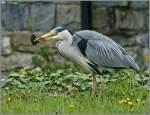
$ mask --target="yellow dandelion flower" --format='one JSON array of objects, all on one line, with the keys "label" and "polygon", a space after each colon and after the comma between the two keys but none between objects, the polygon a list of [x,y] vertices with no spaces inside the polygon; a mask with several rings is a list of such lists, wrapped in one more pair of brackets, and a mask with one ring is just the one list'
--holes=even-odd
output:
[{"label": "yellow dandelion flower", "polygon": [[123,99],[123,103],[125,103],[126,105],[127,101],[128,100]]},{"label": "yellow dandelion flower", "polygon": [[24,75],[28,74],[27,73],[27,68],[24,68],[20,69],[19,73],[23,74]]},{"label": "yellow dandelion flower", "polygon": [[142,101],[142,104],[145,104],[145,101]]},{"label": "yellow dandelion flower", "polygon": [[122,104],[123,102],[123,100],[121,100],[120,99],[119,104]]},{"label": "yellow dandelion flower", "polygon": [[127,73],[127,74],[130,78],[132,74],[131,73]]},{"label": "yellow dandelion flower", "polygon": [[145,62],[149,62],[150,60],[150,55],[146,55],[145,54],[144,59]]},{"label": "yellow dandelion flower", "polygon": [[133,102],[131,101],[130,100],[127,104],[130,106],[133,106]]},{"label": "yellow dandelion flower", "polygon": [[74,108],[75,106],[74,102],[70,102],[69,106],[70,108]]},{"label": "yellow dandelion flower", "polygon": [[132,112],[135,110],[132,108],[131,111]]},{"label": "yellow dandelion flower", "polygon": [[8,97],[8,101],[11,101],[11,99],[12,98]]},{"label": "yellow dandelion flower", "polygon": [[69,105],[70,108],[74,108],[74,105],[72,104]]},{"label": "yellow dandelion flower", "polygon": [[130,101],[130,98],[125,99],[128,101]]}]

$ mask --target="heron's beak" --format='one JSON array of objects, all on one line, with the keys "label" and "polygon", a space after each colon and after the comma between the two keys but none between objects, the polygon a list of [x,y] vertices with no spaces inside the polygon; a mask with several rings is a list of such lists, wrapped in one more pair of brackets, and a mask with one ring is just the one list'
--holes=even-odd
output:
[{"label": "heron's beak", "polygon": [[57,33],[53,32],[50,32],[41,36],[37,36],[34,34],[31,35],[31,42],[34,46],[35,45],[39,43],[42,43],[52,39],[57,39],[58,38]]}]

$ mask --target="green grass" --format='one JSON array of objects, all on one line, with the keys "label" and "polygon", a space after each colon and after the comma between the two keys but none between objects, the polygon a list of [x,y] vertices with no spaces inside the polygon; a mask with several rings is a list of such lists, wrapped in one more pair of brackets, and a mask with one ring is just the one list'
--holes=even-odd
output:
[{"label": "green grass", "polygon": [[[148,91],[142,86],[135,86],[131,84],[130,83],[130,79],[129,79],[118,82],[119,81],[107,84],[105,84],[105,87],[103,93],[101,94],[99,90],[100,90],[98,85],[97,87],[97,91],[96,96],[91,96],[90,92],[89,91],[83,92],[77,92],[71,95],[59,96],[50,96],[42,94],[38,94],[38,92],[31,92],[31,94],[28,98],[22,97],[12,97],[9,101],[8,97],[3,98],[2,103],[2,113],[13,114],[11,113],[18,114],[37,114],[60,113],[64,114],[71,113],[85,113],[83,114],[90,113],[99,113],[104,114],[104,113],[108,114],[115,113],[142,113],[140,114],[148,113]],[[129,105],[128,101],[133,103],[133,105]]]},{"label": "green grass", "polygon": [[16,99],[11,102],[11,103],[3,105],[2,110],[3,113],[16,113],[20,114],[22,113],[26,114],[28,113],[32,114],[32,113],[36,114],[38,113],[42,114],[55,113],[104,113],[102,114],[107,113],[107,114],[114,113],[147,113],[147,103],[144,105],[141,104],[132,106],[132,110],[128,105],[122,104],[121,106],[115,99],[111,101],[110,100],[109,98],[101,99],[103,98],[95,97],[91,97],[90,95],[86,94],[83,96],[79,95],[74,98],[60,96],[56,97],[48,97],[41,100],[35,101],[28,101],[20,99]]}]

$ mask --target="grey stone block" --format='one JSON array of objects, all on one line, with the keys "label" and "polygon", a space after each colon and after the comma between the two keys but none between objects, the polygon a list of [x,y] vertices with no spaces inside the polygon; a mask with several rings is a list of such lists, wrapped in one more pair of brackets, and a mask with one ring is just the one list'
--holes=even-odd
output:
[{"label": "grey stone block", "polygon": [[5,30],[9,30],[13,31],[18,30],[26,30],[28,26],[28,9],[27,4],[19,3],[21,4],[15,4],[9,3],[5,2],[7,3],[1,4],[1,20],[2,28]]},{"label": "grey stone block", "polygon": [[111,8],[101,7],[93,7],[92,10],[92,28],[98,30],[100,32],[105,34],[110,32],[111,31],[110,28],[113,23],[114,19],[113,18],[113,13]]},{"label": "grey stone block", "polygon": [[79,30],[80,28],[80,5],[57,5],[57,10],[56,25],[59,26],[64,26],[69,29],[73,31]]},{"label": "grey stone block", "polygon": [[146,27],[145,26],[146,21],[145,20],[145,12],[136,11],[130,10],[121,10],[117,9],[115,12],[116,16],[116,22],[115,27],[119,29],[123,29],[134,30],[141,30],[139,31],[143,30],[141,31],[145,30]]},{"label": "grey stone block", "polygon": [[129,6],[134,9],[144,9],[149,7],[149,2],[147,1],[130,1]]},{"label": "grey stone block", "polygon": [[114,34],[115,35],[110,35],[108,36],[122,46],[125,46],[131,43],[128,42],[128,37],[122,35]]},{"label": "grey stone block", "polygon": [[147,47],[148,49],[149,41],[149,34],[147,33],[140,33],[140,34],[132,36],[132,37],[121,35],[110,35],[110,37],[118,43],[123,46],[132,46]]},{"label": "grey stone block", "polygon": [[[15,51],[25,52],[30,53],[39,53],[39,47],[42,47],[43,45],[47,45],[49,46],[49,50],[52,52],[53,52],[57,51],[53,48],[55,48],[56,41],[51,41],[41,44],[40,44],[37,46],[33,46],[31,43],[31,37],[30,39],[31,33],[29,32],[15,32],[17,33],[13,33],[10,35],[11,41],[11,43]],[[41,35],[44,33],[37,33]]]},{"label": "grey stone block", "polygon": [[35,31],[40,31],[45,32],[49,31],[54,27],[55,9],[55,5],[54,5],[50,3],[44,4],[46,3],[37,3],[39,2],[32,4],[31,12],[32,16],[32,30]]},{"label": "grey stone block", "polygon": [[32,59],[32,55],[30,54],[25,53],[21,53],[15,52],[16,53],[12,53],[14,54],[6,57],[2,56],[2,62],[1,67],[2,71],[6,71],[22,67],[25,67],[30,66]]},{"label": "grey stone block", "polygon": [[149,31],[149,11],[147,9],[146,14],[146,30]]},{"label": "grey stone block", "polygon": [[68,5],[73,4],[80,4],[80,1],[74,1],[76,0],[73,1],[68,0],[64,1],[51,1],[52,3],[59,4],[64,4]]},{"label": "grey stone block", "polygon": [[143,48],[142,48],[138,46],[131,46],[129,47],[125,47],[126,50],[129,54],[130,55],[134,58],[137,64],[140,65],[140,69],[142,67],[144,63],[143,54]]},{"label": "grey stone block", "polygon": [[31,33],[27,32],[15,32],[17,33],[13,33],[10,37],[11,37],[11,43],[14,49],[14,50],[24,52],[36,53],[37,52],[37,48],[31,44],[31,40],[30,39]]},{"label": "grey stone block", "polygon": [[2,55],[4,56],[8,56],[12,54],[11,44],[10,41],[10,37],[2,37],[2,48],[1,46],[2,50]]},{"label": "grey stone block", "polygon": [[143,47],[147,47],[148,49],[149,45],[149,33],[141,33],[143,34],[139,34],[134,36],[127,41],[134,43],[134,45],[140,46]]},{"label": "grey stone block", "polygon": [[123,7],[128,5],[128,1],[93,1],[92,4],[94,6],[109,7],[122,6],[123,6]]}]

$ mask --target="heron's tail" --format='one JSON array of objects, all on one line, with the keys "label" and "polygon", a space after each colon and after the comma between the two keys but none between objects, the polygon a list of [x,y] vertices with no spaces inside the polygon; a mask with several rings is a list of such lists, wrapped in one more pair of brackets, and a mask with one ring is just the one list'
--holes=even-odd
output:
[{"label": "heron's tail", "polygon": [[129,63],[130,68],[131,68],[137,71],[138,72],[140,72],[140,68],[139,67],[134,60],[130,55],[126,55],[126,58]]}]

